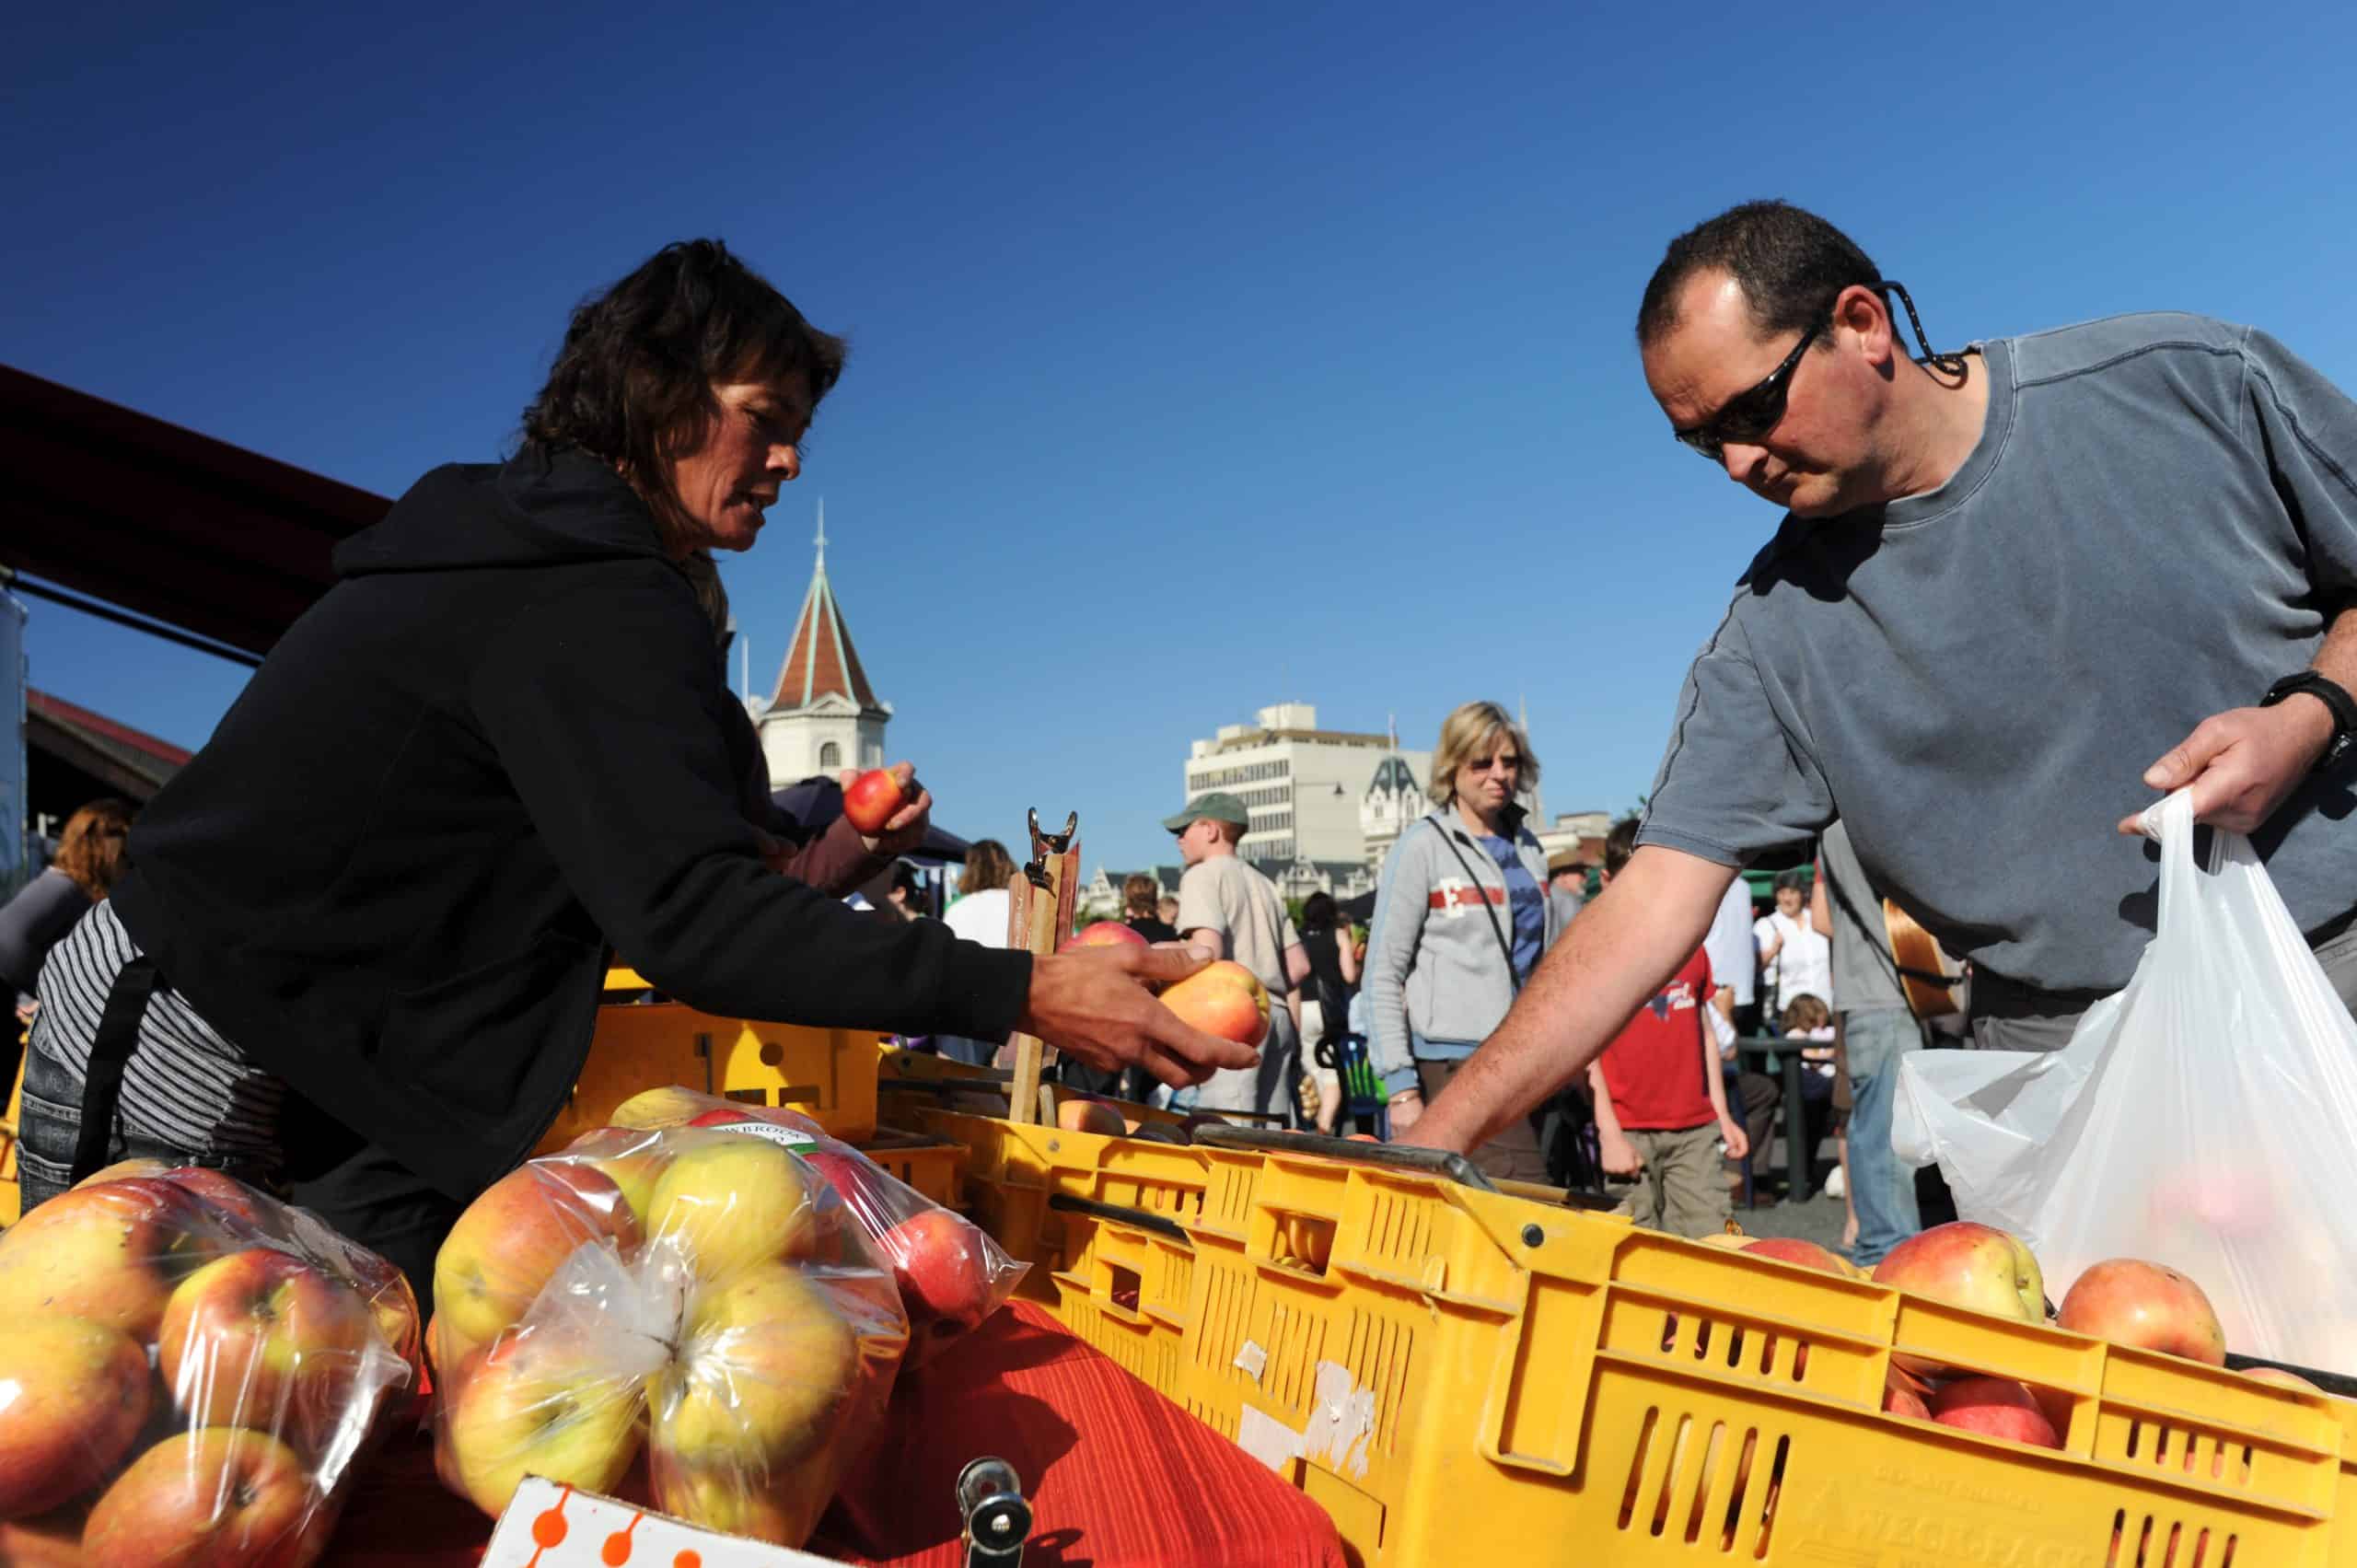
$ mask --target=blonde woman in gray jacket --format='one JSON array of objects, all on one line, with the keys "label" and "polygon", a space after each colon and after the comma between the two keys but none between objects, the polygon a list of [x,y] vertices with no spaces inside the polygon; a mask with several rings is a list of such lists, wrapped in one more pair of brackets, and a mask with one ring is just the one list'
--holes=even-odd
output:
[{"label": "blonde woman in gray jacket", "polygon": [[[1476,701],[1452,711],[1443,725],[1427,791],[1437,808],[1402,831],[1382,870],[1364,975],[1373,1023],[1369,1059],[1386,1086],[1393,1137],[1404,1133],[1506,1013],[1545,949],[1560,933],[1561,919],[1548,896],[1545,854],[1515,797],[1536,785],[1539,767],[1522,731],[1496,703]],[[1475,1163],[1492,1177],[1544,1183],[1548,1171],[1535,1116],[1474,1152]]]}]

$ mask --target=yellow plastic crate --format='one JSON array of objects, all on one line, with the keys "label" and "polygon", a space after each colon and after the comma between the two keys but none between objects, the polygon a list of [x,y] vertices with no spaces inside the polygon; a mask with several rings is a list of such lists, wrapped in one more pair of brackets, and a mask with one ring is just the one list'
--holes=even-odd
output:
[{"label": "yellow plastic crate", "polygon": [[875,1164],[933,1202],[952,1208],[964,1207],[960,1172],[968,1151],[958,1144],[882,1129],[855,1146]]},{"label": "yellow plastic crate", "polygon": [[[1728,1562],[1897,1568],[1969,1563],[2167,1568],[2357,1563],[2357,1406],[2038,1326],[2011,1324],[1888,1290],[1639,1230],[1621,1221],[1461,1186],[1443,1177],[1276,1149],[1178,1148],[1010,1127],[972,1171],[1003,1209],[1036,1194],[1036,1232],[1065,1324],[1257,1456],[1327,1508],[1358,1564]],[[2056,1389],[2067,1404],[2063,1451],[2043,1451],[1879,1411],[1894,1351]],[[1161,1213],[1121,1214],[1080,1189],[1184,1191],[1187,1171],[1172,1156],[1195,1157],[1202,1186]]]},{"label": "yellow plastic crate", "polygon": [[610,971],[591,1047],[573,1095],[540,1147],[558,1148],[581,1132],[602,1125],[617,1105],[648,1088],[675,1084],[749,1104],[791,1108],[815,1118],[835,1137],[856,1144],[877,1132],[877,1033],[871,1030],[823,1029],[715,1016],[668,1000],[628,1000],[655,994],[640,976],[621,969]]}]

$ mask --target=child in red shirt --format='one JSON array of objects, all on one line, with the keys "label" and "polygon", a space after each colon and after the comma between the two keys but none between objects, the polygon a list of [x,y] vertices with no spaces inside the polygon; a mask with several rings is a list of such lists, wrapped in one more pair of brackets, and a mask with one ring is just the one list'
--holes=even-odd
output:
[{"label": "child in red shirt", "polygon": [[[1615,1212],[1631,1214],[1638,1224],[1692,1238],[1723,1231],[1731,1213],[1720,1147],[1737,1159],[1748,1152],[1745,1129],[1729,1115],[1717,1040],[1705,1016],[1714,987],[1707,954],[1700,948],[1636,1015],[1589,1068],[1603,1166],[1608,1175],[1634,1176],[1637,1183]],[[1617,825],[1606,842],[1606,884],[1633,853],[1634,819]]]}]

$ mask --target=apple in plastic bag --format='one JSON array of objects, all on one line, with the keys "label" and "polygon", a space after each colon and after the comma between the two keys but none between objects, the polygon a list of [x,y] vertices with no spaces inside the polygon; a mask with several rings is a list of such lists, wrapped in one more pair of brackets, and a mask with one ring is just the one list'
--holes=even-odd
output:
[{"label": "apple in plastic bag", "polygon": [[1785,1237],[1746,1238],[1737,1249],[1745,1253],[1774,1260],[1845,1278],[1852,1277],[1850,1266],[1836,1255],[1819,1245],[1800,1238]]},{"label": "apple in plastic bag", "polygon": [[65,1503],[101,1479],[125,1456],[145,1422],[153,1400],[145,1350],[117,1329],[64,1314],[42,1314],[0,1322],[0,1517],[16,1518],[39,1515]]},{"label": "apple in plastic bag", "polygon": [[609,1493],[629,1469],[637,1451],[641,1394],[636,1378],[617,1375],[609,1356],[590,1338],[529,1328],[471,1357],[450,1377],[444,1438],[448,1449],[441,1472],[484,1512],[496,1517],[528,1473],[586,1490]]},{"label": "apple in plastic bag", "polygon": [[254,1247],[218,1259],[189,1277],[174,1291],[157,1335],[158,1367],[178,1408],[200,1426],[242,1425],[292,1432],[305,1448],[315,1448],[339,1420],[377,1330],[367,1307],[350,1286],[299,1257],[270,1247]]},{"label": "apple in plastic bag", "polygon": [[646,1130],[610,1126],[590,1130],[574,1140],[563,1152],[563,1159],[582,1161],[603,1174],[619,1188],[633,1214],[644,1227],[654,1188],[670,1156],[661,1139]]},{"label": "apple in plastic bag", "polygon": [[817,1241],[818,1208],[810,1179],[792,1153],[766,1140],[713,1131],[685,1135],[650,1199],[647,1226],[649,1237],[672,1239],[684,1249],[698,1278],[720,1281],[753,1265],[797,1254]]},{"label": "apple in plastic bag", "polygon": [[895,1281],[911,1318],[912,1335],[944,1334],[976,1326],[985,1318],[992,1304],[992,1270],[981,1232],[964,1218],[946,1210],[933,1208],[917,1212],[895,1226],[883,1237],[883,1249],[891,1260]]},{"label": "apple in plastic bag", "polygon": [[207,1427],[169,1436],[134,1461],[93,1506],[85,1528],[82,1560],[87,1568],[144,1568],[155,1564],[235,1564],[241,1568],[307,1568],[324,1550],[334,1518],[294,1449],[266,1434],[243,1428]]},{"label": "apple in plastic bag", "polygon": [[465,1210],[437,1252],[434,1273],[435,1315],[448,1321],[449,1331],[470,1344],[488,1343],[503,1329],[517,1321],[564,1260],[585,1243],[610,1242],[626,1253],[642,1239],[639,1222],[616,1182],[591,1165],[558,1159],[538,1160],[513,1171],[482,1193]]},{"label": "apple in plastic bag", "polygon": [[218,1220],[180,1188],[157,1178],[132,1178],[69,1191],[43,1202],[0,1235],[0,1321],[13,1321],[52,1312],[81,1317],[121,1330],[137,1341],[152,1340],[171,1292],[182,1278],[212,1259],[226,1244]]},{"label": "apple in plastic bag", "polygon": [[792,1546],[805,1540],[834,1488],[837,1469],[828,1452],[842,1433],[862,1371],[860,1336],[834,1295],[785,1263],[770,1261],[699,1290],[691,1300],[676,1356],[650,1390],[649,1469],[659,1505],[700,1525]]},{"label": "apple in plastic bag", "polygon": [[2205,1293],[2193,1280],[2174,1269],[2135,1259],[2114,1259],[2093,1264],[2073,1283],[2061,1305],[2058,1326],[2121,1345],[2166,1353],[2216,1366],[2223,1365],[2226,1348],[2223,1330]]}]

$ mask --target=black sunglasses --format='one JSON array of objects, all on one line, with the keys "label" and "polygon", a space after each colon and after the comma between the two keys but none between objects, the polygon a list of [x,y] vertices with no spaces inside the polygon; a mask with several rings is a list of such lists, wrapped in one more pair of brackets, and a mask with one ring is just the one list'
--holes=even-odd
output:
[{"label": "black sunglasses", "polygon": [[1832,323],[1833,312],[1829,306],[1774,369],[1759,383],[1729,399],[1710,420],[1672,432],[1677,440],[1713,463],[1723,461],[1724,447],[1727,443],[1748,444],[1759,441],[1772,432],[1785,413],[1791,378],[1805,353]]}]

